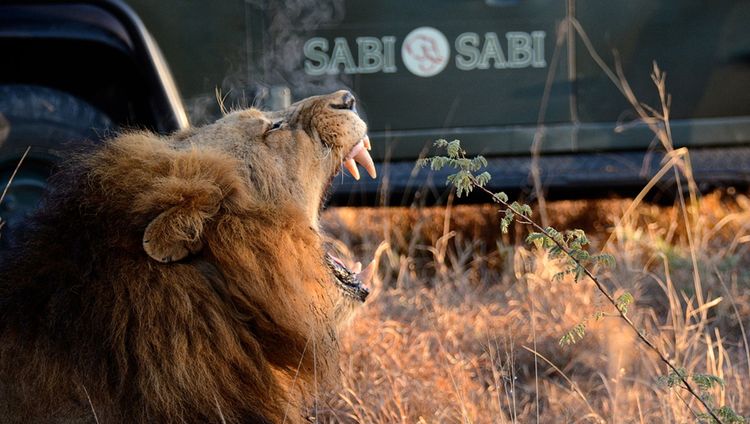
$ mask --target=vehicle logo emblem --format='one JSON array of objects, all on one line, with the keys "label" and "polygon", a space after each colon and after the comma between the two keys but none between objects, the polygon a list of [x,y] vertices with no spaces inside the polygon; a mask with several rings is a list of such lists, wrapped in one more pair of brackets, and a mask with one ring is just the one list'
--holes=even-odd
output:
[{"label": "vehicle logo emblem", "polygon": [[431,27],[419,27],[410,32],[404,40],[402,47],[402,59],[406,68],[414,74],[421,77],[431,77],[441,72],[446,66],[449,60],[450,54],[450,47],[447,39],[441,31]]}]

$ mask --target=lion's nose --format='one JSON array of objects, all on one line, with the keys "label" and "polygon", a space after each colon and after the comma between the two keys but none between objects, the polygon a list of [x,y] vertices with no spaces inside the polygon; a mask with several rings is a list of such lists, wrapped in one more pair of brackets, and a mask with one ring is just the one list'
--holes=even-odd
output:
[{"label": "lion's nose", "polygon": [[350,92],[346,91],[342,96],[339,103],[335,103],[331,105],[333,108],[340,109],[354,110],[355,108],[356,101],[354,97]]}]

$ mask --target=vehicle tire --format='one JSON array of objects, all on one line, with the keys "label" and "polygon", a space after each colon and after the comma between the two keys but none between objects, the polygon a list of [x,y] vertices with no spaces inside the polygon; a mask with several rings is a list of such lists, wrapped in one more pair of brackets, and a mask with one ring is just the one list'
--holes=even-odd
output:
[{"label": "vehicle tire", "polygon": [[46,181],[60,157],[67,150],[86,144],[92,144],[111,133],[114,128],[112,121],[102,112],[85,101],[62,91],[36,85],[0,85],[0,194],[5,189],[10,178],[26,149],[30,148],[29,153],[21,164],[0,205],[0,217],[4,223],[0,231],[0,246],[5,245],[23,225],[25,218],[37,207],[46,188]]}]

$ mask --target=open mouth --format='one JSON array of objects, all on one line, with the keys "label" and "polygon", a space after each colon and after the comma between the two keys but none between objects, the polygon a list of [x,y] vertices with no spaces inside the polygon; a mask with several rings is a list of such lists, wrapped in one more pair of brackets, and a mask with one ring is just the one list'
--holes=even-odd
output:
[{"label": "open mouth", "polygon": [[364,135],[345,158],[342,164],[357,181],[361,178],[357,167],[357,163],[361,165],[373,179],[377,176],[376,170],[372,159],[369,153],[371,149],[371,144],[368,136]]},{"label": "open mouth", "polygon": [[[363,303],[371,291],[365,284],[371,279],[374,267],[372,262],[363,271],[360,264],[357,265],[358,269],[353,270],[349,268],[339,259],[327,252],[325,259],[327,265],[331,271],[334,281],[341,290],[344,295]],[[371,145],[368,135],[364,135],[355,145],[342,162],[343,167],[358,181],[360,176],[357,164],[361,165],[373,180],[377,175],[374,163],[369,153]]]},{"label": "open mouth", "polygon": [[372,263],[363,270],[356,272],[345,266],[341,260],[329,253],[325,257],[326,263],[331,270],[335,282],[345,295],[360,302],[364,302],[370,292],[369,288],[365,284],[372,276],[374,266]]},{"label": "open mouth", "polygon": [[344,158],[340,164],[336,166],[323,190],[320,202],[320,208],[323,209],[327,199],[331,192],[333,185],[334,179],[339,173],[342,167],[348,171],[350,175],[357,180],[361,179],[357,164],[361,165],[374,180],[377,176],[376,169],[372,158],[369,153],[371,149],[371,144],[368,136],[365,134],[354,146]]}]

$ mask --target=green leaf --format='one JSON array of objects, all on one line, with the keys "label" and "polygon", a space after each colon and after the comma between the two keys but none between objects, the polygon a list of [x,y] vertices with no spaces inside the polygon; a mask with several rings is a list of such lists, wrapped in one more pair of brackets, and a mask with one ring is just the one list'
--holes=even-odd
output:
[{"label": "green leaf", "polygon": [[448,143],[447,142],[446,151],[447,153],[450,158],[457,158],[461,156],[462,151],[460,145],[460,141],[458,140],[454,140]]},{"label": "green leaf", "polygon": [[555,245],[550,248],[548,252],[549,256],[553,258],[557,258],[565,254],[564,253],[564,252],[559,246]]},{"label": "green leaf", "polygon": [[513,220],[506,217],[501,219],[501,230],[503,234],[507,234],[511,223],[512,223]]},{"label": "green leaf", "polygon": [[580,281],[580,280],[585,274],[585,270],[582,266],[578,265],[575,268],[575,276],[574,280],[576,283]]},{"label": "green leaf", "polygon": [[724,380],[719,377],[714,375],[704,374],[692,374],[691,378],[698,386],[702,390],[707,390],[717,385],[724,387]]},{"label": "green leaf", "polygon": [[471,160],[471,170],[473,171],[477,171],[487,166],[487,159],[484,158],[484,156],[478,156]]},{"label": "green leaf", "polygon": [[474,186],[471,179],[471,175],[468,171],[460,170],[460,171],[447,177],[447,184],[452,184],[457,190],[457,196],[460,197],[471,192]]},{"label": "green leaf", "polygon": [[510,226],[513,222],[515,218],[515,214],[509,209],[505,209],[505,215],[501,220],[501,229],[503,233],[507,233]]},{"label": "green leaf", "polygon": [[[515,213],[519,215],[525,216],[529,216],[533,213],[532,212],[531,208],[527,205],[525,204],[521,204],[516,201],[514,201],[509,205],[509,209],[510,209]],[[507,202],[507,196],[505,196],[504,202]]]},{"label": "green leaf", "polygon": [[575,259],[582,262],[587,261],[590,257],[589,253],[586,251],[579,248],[573,247],[572,246],[570,250],[569,251],[570,256]]},{"label": "green leaf", "polygon": [[589,242],[586,235],[584,231],[580,229],[575,229],[573,230],[569,230],[565,233],[571,238],[569,239],[574,240],[582,245],[586,245],[590,243]]},{"label": "green leaf", "polygon": [[470,159],[464,158],[451,158],[452,164],[452,166],[461,170],[466,171],[473,171],[472,166],[472,162]]},{"label": "green leaf", "polygon": [[440,156],[432,158],[431,165],[431,169],[435,171],[439,170],[446,166],[448,163],[448,158],[442,157],[443,156]]},{"label": "green leaf", "polygon": [[[748,422],[746,418],[738,414],[731,408],[727,406],[723,406],[719,408],[712,409],[712,412],[720,419],[722,423],[729,424],[745,424]],[[713,418],[710,414],[706,413],[698,413],[697,416],[700,422],[705,423],[718,424],[717,420]]]},{"label": "green leaf", "polygon": [[490,180],[491,179],[491,175],[487,172],[483,172],[483,173],[475,177],[476,181],[477,181],[476,184],[481,187],[485,186]]},{"label": "green leaf", "polygon": [[545,235],[541,233],[532,232],[527,236],[526,237],[526,243],[530,243],[529,244],[544,240],[545,236]]},{"label": "green leaf", "polygon": [[545,231],[550,238],[559,243],[563,245],[566,245],[563,235],[553,228],[548,226],[545,230]]},{"label": "green leaf", "polygon": [[616,307],[622,314],[626,314],[628,311],[628,306],[634,302],[634,298],[632,294],[628,292],[625,292],[616,299]]},{"label": "green leaf", "polygon": [[747,422],[746,418],[738,414],[731,408],[727,406],[723,406],[719,408],[714,410],[714,412],[724,423],[729,424],[746,424]]},{"label": "green leaf", "polygon": [[597,255],[591,256],[591,260],[605,267],[610,268],[615,268],[616,262],[614,256],[609,254],[601,254]]},{"label": "green leaf", "polygon": [[670,388],[681,384],[683,378],[687,378],[688,375],[686,370],[683,368],[677,368],[677,373],[671,371],[665,376],[660,376],[657,378],[657,382]]},{"label": "green leaf", "polygon": [[496,202],[498,200],[503,203],[507,202],[508,200],[508,195],[503,192],[497,192],[499,193],[495,193],[494,197],[496,198]]},{"label": "green leaf", "polygon": [[586,321],[580,323],[575,326],[570,330],[559,340],[558,344],[561,346],[572,345],[583,339],[585,335],[586,327]]}]

